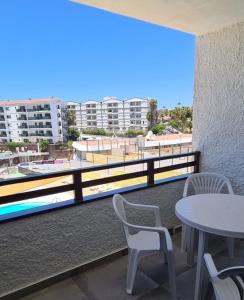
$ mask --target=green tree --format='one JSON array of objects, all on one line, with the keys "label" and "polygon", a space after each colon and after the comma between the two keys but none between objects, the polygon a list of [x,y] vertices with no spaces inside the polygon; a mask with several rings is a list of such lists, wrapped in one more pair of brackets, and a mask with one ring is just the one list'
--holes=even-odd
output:
[{"label": "green tree", "polygon": [[177,106],[169,112],[171,118],[170,125],[174,127],[181,131],[183,133],[191,133],[192,131],[192,116],[193,110],[192,112],[192,107],[183,106],[181,107]]},{"label": "green tree", "polygon": [[41,140],[39,143],[40,151],[43,152],[47,152],[49,143],[47,140]]},{"label": "green tree", "polygon": [[72,147],[73,141],[72,140],[68,140],[66,144],[66,147],[69,149],[73,149],[73,145]]},{"label": "green tree", "polygon": [[168,117],[169,115],[169,111],[164,105],[163,108],[158,110],[157,113],[158,121],[160,122],[164,122],[164,117]]},{"label": "green tree", "polygon": [[151,129],[154,134],[157,134],[161,132],[165,129],[165,125],[161,123],[162,124],[157,124],[153,125]]},{"label": "green tree", "polygon": [[76,125],[76,118],[75,111],[69,110],[67,112],[67,118],[68,124],[69,126],[73,126]]},{"label": "green tree", "polygon": [[8,147],[9,151],[16,152],[16,148],[18,147],[20,147],[18,148],[27,146],[31,143],[14,142],[7,142],[2,144],[7,147]]},{"label": "green tree", "polygon": [[77,141],[77,140],[80,136],[80,131],[75,127],[71,127],[73,128],[69,128],[68,133],[68,139],[73,141]]}]

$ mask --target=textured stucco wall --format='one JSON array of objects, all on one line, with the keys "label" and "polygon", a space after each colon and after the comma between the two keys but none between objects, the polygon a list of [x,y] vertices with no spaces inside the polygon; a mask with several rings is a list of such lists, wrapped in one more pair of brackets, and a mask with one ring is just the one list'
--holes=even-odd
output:
[{"label": "textured stucco wall", "polygon": [[197,38],[195,78],[194,115],[194,124],[193,143],[194,149],[201,150],[201,171],[207,171],[218,172],[224,174],[230,178],[237,193],[244,194],[244,22]]},{"label": "textured stucco wall", "polygon": [[[126,244],[121,225],[118,221],[113,210],[112,205],[111,198],[89,203],[84,205],[69,208],[48,213],[19,220],[14,222],[2,224],[0,227],[0,264],[1,268],[0,277],[0,295],[7,293],[69,269],[86,262],[120,249],[126,246]],[[177,182],[145,190],[130,193],[125,195],[127,199],[133,202],[155,204],[161,207],[163,225],[171,227],[179,223],[174,214],[174,207],[177,200],[181,198],[183,189],[184,181]],[[136,215],[132,215],[134,219],[142,224],[149,224],[150,216],[138,211]]]}]

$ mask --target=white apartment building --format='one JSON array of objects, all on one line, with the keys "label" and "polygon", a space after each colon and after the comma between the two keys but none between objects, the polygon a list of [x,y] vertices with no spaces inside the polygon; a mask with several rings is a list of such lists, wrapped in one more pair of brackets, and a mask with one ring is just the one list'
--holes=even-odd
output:
[{"label": "white apartment building", "polygon": [[133,98],[126,100],[119,100],[114,97],[109,97],[105,98],[101,102],[93,100],[87,101],[82,103],[72,102],[67,102],[67,109],[74,112],[76,121],[75,126],[80,129],[93,128],[102,128],[109,131],[124,131],[130,129],[142,130],[146,130],[148,127],[147,113],[149,109],[149,100],[140,98]]},{"label": "white apartment building", "polygon": [[35,99],[10,101],[0,101],[0,143],[9,142],[30,142],[35,143],[43,140],[47,140],[51,143],[61,142],[65,133],[65,124],[66,118],[62,117],[66,110],[62,108],[64,103],[60,100],[55,98],[49,98],[47,99]]}]

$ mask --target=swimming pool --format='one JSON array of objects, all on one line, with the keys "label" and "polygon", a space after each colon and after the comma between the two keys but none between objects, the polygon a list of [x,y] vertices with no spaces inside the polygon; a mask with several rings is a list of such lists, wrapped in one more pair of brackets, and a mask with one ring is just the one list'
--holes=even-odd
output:
[{"label": "swimming pool", "polygon": [[0,206],[0,215],[10,214],[11,213],[15,213],[20,211],[25,210],[36,208],[44,205],[49,203],[31,202],[33,203],[26,203],[10,204],[2,206]]}]

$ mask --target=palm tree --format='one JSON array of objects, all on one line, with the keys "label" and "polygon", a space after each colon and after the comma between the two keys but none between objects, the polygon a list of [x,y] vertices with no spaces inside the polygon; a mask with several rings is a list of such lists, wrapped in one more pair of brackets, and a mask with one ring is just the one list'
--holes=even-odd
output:
[{"label": "palm tree", "polygon": [[153,99],[151,99],[149,105],[149,110],[147,114],[147,118],[149,122],[149,126],[150,128],[156,124],[157,122],[157,100]]},{"label": "palm tree", "polygon": [[76,118],[75,111],[73,111],[69,110],[68,112],[67,110],[67,115],[68,125],[70,126],[75,125],[76,121]]}]

